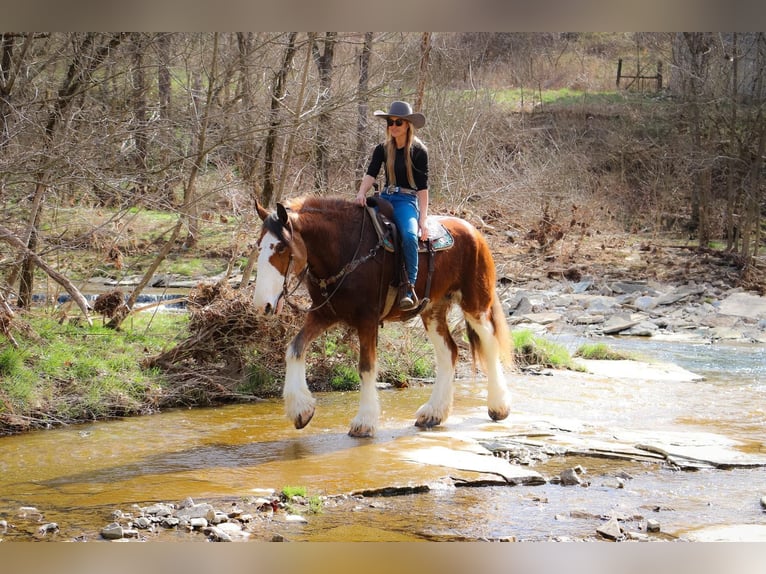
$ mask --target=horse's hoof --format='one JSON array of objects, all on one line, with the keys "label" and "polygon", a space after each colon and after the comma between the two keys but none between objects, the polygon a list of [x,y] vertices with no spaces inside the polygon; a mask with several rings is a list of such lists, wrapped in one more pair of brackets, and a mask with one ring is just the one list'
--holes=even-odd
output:
[{"label": "horse's hoof", "polygon": [[314,415],[315,411],[312,407],[312,409],[299,414],[294,420],[294,424],[296,429],[301,429],[308,425]]},{"label": "horse's hoof", "polygon": [[494,421],[500,421],[505,419],[509,416],[510,410],[509,408],[504,408],[500,409],[488,409],[488,414],[490,418]]},{"label": "horse's hoof", "polygon": [[421,416],[415,421],[415,426],[421,428],[431,428],[437,426],[441,424],[441,418],[434,416]]},{"label": "horse's hoof", "polygon": [[375,432],[373,428],[361,425],[352,425],[348,432],[348,435],[355,438],[370,438],[374,436]]}]

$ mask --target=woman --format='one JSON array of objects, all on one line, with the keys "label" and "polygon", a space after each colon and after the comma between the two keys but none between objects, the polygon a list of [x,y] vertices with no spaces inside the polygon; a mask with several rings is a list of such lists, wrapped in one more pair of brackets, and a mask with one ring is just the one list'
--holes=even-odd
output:
[{"label": "woman", "polygon": [[392,203],[394,210],[393,220],[399,231],[409,284],[399,304],[401,309],[408,310],[417,306],[417,298],[414,291],[418,270],[418,239],[428,240],[428,232],[426,224],[428,208],[428,154],[426,146],[415,135],[415,129],[425,126],[425,116],[420,113],[414,113],[409,103],[401,101],[394,101],[387,112],[375,110],[374,115],[384,118],[387,123],[387,136],[385,141],[374,148],[366,173],[363,177],[355,200],[361,205],[365,205],[367,193],[373,185],[379,173],[381,166],[385,165],[385,185],[380,196]]}]

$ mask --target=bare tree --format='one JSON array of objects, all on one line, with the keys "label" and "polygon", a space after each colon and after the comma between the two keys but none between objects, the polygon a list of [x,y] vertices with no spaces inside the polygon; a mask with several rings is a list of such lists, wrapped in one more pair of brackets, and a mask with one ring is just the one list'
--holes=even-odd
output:
[{"label": "bare tree", "polygon": [[337,32],[326,32],[323,41],[323,49],[321,53],[317,41],[311,41],[311,49],[317,66],[319,77],[319,95],[317,99],[317,106],[319,110],[317,121],[316,141],[314,154],[315,158],[314,188],[318,191],[326,190],[329,179],[329,172],[328,157],[330,144],[331,124],[331,116],[327,107],[331,94],[335,47],[337,40]]},{"label": "bare tree", "polygon": [[270,96],[270,107],[268,131],[264,146],[263,182],[261,196],[261,202],[268,207],[273,200],[274,190],[275,157],[277,140],[281,123],[280,111],[282,107],[287,88],[287,79],[296,50],[296,44],[297,32],[291,32],[288,36],[284,49],[281,63],[274,75]]},{"label": "bare tree", "polygon": [[[123,38],[123,33],[104,35],[89,32],[82,39],[76,49],[64,79],[53,102],[53,106],[48,115],[44,130],[43,155],[50,151],[54,143],[58,127],[65,119],[65,115],[79,94],[93,85],[95,72],[113,50],[119,45]],[[43,165],[37,174],[29,222],[23,238],[29,251],[34,252],[38,244],[39,229],[45,196],[51,176],[50,171]],[[26,256],[21,269],[19,283],[18,305],[23,308],[27,307],[31,304],[33,291],[35,258]]]}]

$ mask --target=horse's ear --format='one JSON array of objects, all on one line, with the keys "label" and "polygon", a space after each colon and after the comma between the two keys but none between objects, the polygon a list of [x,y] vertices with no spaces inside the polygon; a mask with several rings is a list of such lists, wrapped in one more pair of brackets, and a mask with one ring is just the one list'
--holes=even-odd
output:
[{"label": "horse's ear", "polygon": [[270,215],[268,211],[263,207],[257,199],[256,200],[256,210],[261,220],[264,221]]},{"label": "horse's ear", "polygon": [[277,203],[277,214],[279,219],[283,225],[287,225],[288,221],[288,214],[286,209],[282,203]]}]

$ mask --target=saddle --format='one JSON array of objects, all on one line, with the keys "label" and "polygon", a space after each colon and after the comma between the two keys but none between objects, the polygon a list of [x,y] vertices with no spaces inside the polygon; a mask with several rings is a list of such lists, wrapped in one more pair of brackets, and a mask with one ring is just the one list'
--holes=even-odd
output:
[{"label": "saddle", "polygon": [[[384,315],[389,311],[398,289],[400,298],[408,284],[404,260],[402,256],[398,230],[393,222],[393,207],[390,202],[382,198],[377,194],[367,198],[366,208],[379,239],[382,243],[385,250],[395,254],[395,268],[399,270],[398,276],[393,279],[389,295],[386,300]],[[429,237],[428,241],[419,241],[418,249],[419,253],[429,253],[428,272],[425,292],[423,297],[415,308],[404,313],[405,318],[413,317],[419,314],[429,301],[431,284],[434,267],[434,252],[450,249],[454,244],[454,238],[446,227],[433,217],[428,217],[427,222]]]}]

